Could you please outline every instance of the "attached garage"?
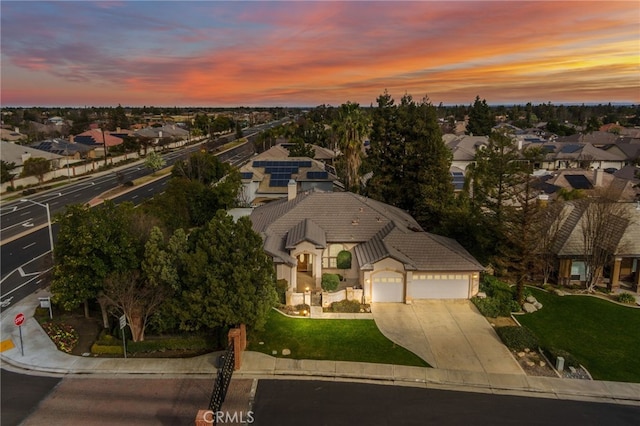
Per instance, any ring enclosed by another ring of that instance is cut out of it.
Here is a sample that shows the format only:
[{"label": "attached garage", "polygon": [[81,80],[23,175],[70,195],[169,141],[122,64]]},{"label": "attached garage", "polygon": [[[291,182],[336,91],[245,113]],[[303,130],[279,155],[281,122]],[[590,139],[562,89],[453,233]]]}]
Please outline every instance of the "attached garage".
[{"label": "attached garage", "polygon": [[469,299],[470,277],[468,274],[414,274],[412,281],[409,285],[408,294],[411,299]]},{"label": "attached garage", "polygon": [[403,275],[399,273],[386,271],[374,274],[372,278],[372,302],[404,302],[404,282]]}]

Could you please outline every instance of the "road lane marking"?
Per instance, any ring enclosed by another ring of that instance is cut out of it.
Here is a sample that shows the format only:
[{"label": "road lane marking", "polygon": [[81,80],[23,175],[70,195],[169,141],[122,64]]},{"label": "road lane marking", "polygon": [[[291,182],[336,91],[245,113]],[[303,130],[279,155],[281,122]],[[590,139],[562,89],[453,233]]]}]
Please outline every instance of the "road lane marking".
[{"label": "road lane marking", "polygon": [[2,231],[5,231],[9,229],[17,226],[21,226],[25,223],[27,223],[34,219],[33,218],[29,218],[21,222],[19,222],[13,225],[7,226],[9,227],[2,228]]},{"label": "road lane marking", "polygon": [[22,247],[23,250],[33,246],[36,245],[36,242],[34,242],[26,246]]},{"label": "road lane marking", "polygon": [[[25,286],[33,281],[38,277],[36,276],[27,281],[21,285],[17,287],[16,287],[12,290],[3,294],[5,296],[7,296],[11,294]],[[46,273],[47,272],[53,268],[49,268],[41,273],[42,274]]]}]

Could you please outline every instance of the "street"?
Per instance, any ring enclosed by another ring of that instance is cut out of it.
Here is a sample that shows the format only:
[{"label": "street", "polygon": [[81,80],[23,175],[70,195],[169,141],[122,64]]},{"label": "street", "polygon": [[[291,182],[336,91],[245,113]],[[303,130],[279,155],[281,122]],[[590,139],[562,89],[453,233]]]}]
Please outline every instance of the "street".
[{"label": "street", "polygon": [[[550,425],[634,425],[640,415],[640,407],[600,403],[453,391],[374,384],[304,380],[259,380],[251,417],[247,412],[237,413],[236,418],[253,419],[253,425],[267,426],[308,425],[312,426],[373,425]],[[2,370],[2,425],[44,425],[67,424],[103,425],[192,425],[198,409],[206,409],[213,383],[213,378],[121,377],[68,376],[62,379],[21,375]]]}]

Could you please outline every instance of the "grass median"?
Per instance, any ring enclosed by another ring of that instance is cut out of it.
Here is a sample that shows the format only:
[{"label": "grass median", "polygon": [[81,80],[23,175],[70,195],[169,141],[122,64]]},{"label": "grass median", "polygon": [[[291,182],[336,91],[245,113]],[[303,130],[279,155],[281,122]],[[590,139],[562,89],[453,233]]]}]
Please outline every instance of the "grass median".
[{"label": "grass median", "polygon": [[373,320],[349,320],[290,318],[272,309],[264,331],[260,332],[252,331],[249,336],[249,345],[247,349],[273,355],[273,351],[277,351],[277,356],[282,357],[282,349],[288,349],[292,352],[287,358],[379,363],[427,367],[430,365],[413,353],[387,339],[378,329]]}]

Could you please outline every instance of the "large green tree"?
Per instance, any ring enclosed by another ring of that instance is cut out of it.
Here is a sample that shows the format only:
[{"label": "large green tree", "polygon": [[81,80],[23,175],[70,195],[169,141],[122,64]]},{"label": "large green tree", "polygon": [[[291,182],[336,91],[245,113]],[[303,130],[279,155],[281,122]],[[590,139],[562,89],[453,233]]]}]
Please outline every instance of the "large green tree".
[{"label": "large green tree", "polygon": [[487,103],[485,99],[481,100],[479,96],[477,96],[469,111],[469,118],[465,134],[477,136],[486,136],[491,134],[493,126],[495,125],[495,120],[494,115]]},{"label": "large green tree", "polygon": [[272,261],[263,250],[261,237],[252,230],[251,221],[245,217],[235,222],[225,211],[219,211],[213,219],[201,228],[193,232],[189,238],[188,252],[182,257],[180,276],[180,290],[172,304],[173,313],[179,320],[181,330],[205,330],[236,325],[243,323],[252,328],[259,328],[264,325],[269,311],[277,299],[275,287],[275,272]]},{"label": "large green tree", "polygon": [[88,301],[97,299],[103,308],[103,319],[106,307],[101,299],[104,288],[104,280],[111,274],[139,268],[140,239],[132,232],[131,219],[134,214],[133,204],[127,203],[116,205],[109,201],[99,208],[92,208],[82,205],[71,205],[57,219],[59,226],[58,236],[54,249],[54,257],[53,278],[51,288],[53,300],[67,310],[72,310],[84,303],[86,316],[88,316]]},{"label": "large green tree", "polygon": [[398,106],[386,91],[377,99],[378,105],[373,110],[373,120],[370,148],[367,159],[367,168],[373,171],[373,175],[367,183],[366,194],[371,197],[406,210],[419,220],[428,229],[439,229],[442,215],[453,200],[453,187],[449,170],[451,162],[451,153],[443,142],[434,107],[425,97],[421,102],[417,102],[409,95],[404,95]]},{"label": "large green tree", "polygon": [[517,208],[516,193],[522,189],[518,184],[521,182],[522,164],[517,146],[510,134],[503,132],[493,131],[489,137],[487,146],[479,149],[476,153],[476,161],[471,170],[471,210],[480,224],[479,231],[484,233],[484,241],[488,243],[484,250],[492,257],[494,265],[500,269],[504,267],[504,263],[509,249],[508,244],[507,229],[513,218],[514,212]]}]

